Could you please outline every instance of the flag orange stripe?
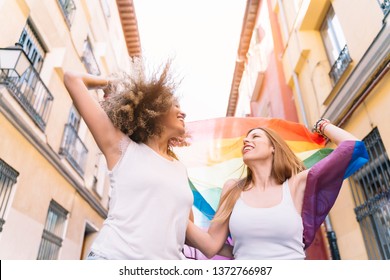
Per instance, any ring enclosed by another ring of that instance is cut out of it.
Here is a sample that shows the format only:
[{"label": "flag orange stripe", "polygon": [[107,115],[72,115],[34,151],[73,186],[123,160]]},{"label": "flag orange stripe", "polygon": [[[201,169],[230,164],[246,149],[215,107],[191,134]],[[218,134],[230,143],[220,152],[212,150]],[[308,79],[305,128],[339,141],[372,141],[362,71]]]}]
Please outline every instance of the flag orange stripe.
[{"label": "flag orange stripe", "polygon": [[[318,135],[310,132],[307,128],[300,124],[279,119],[257,118],[247,118],[226,117],[222,118],[218,118],[205,121],[196,121],[187,123],[187,130],[192,137],[192,141],[197,141],[215,139],[219,139],[234,138],[246,135],[246,134],[250,129],[258,127],[268,127],[278,132],[282,138],[288,141],[307,141],[316,143],[322,145],[324,144],[324,139]],[[196,132],[192,135],[191,131]]]}]

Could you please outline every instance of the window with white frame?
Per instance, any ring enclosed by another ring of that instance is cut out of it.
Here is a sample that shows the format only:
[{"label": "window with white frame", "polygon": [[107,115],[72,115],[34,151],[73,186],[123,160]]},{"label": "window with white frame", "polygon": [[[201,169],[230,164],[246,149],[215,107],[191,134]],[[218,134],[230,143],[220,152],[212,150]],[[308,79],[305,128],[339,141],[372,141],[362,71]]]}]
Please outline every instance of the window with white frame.
[{"label": "window with white frame", "polygon": [[332,6],[331,5],[328,12],[322,25],[320,30],[321,34],[325,47],[330,65],[332,65],[329,75],[334,85],[336,84],[342,75],[345,71],[352,60],[351,59],[344,34],[340,23],[336,15]]},{"label": "window with white frame", "polygon": [[109,18],[111,15],[110,8],[108,3],[107,0],[100,0],[100,1],[102,8],[103,11],[106,17]]},{"label": "window with white frame", "polygon": [[65,20],[69,27],[71,25],[73,21],[76,9],[76,6],[74,0],[58,0],[58,4],[59,3],[64,16]]},{"label": "window with white frame", "polygon": [[97,61],[93,52],[93,50],[91,42],[89,38],[89,36],[84,42],[84,49],[83,53],[82,60],[88,72],[89,73],[95,75],[99,75],[101,74]]},{"label": "window with white frame", "polygon": [[40,260],[53,260],[58,259],[59,251],[62,246],[62,243],[67,219],[68,211],[66,210],[56,202],[53,199],[50,203],[45,225],[43,232],[38,254],[37,259]]},{"label": "window with white frame", "polygon": [[46,50],[42,41],[36,30],[33,25],[32,20],[28,19],[19,39],[19,43],[22,47],[36,71],[39,72],[41,71],[46,53]]},{"label": "window with white frame", "polygon": [[10,166],[4,161],[0,158],[0,232],[2,232],[3,228],[4,223],[5,225],[5,216],[7,208],[8,207],[11,194],[13,185],[16,183],[17,178],[20,174]]}]

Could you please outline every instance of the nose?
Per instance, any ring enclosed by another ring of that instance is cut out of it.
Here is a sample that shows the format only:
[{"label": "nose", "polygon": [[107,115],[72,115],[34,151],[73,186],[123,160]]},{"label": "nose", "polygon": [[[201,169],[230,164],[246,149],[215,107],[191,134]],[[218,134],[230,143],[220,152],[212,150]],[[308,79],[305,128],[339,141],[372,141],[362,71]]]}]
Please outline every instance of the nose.
[{"label": "nose", "polygon": [[247,137],[246,137],[243,139],[243,143],[244,145],[248,143],[249,141]]},{"label": "nose", "polygon": [[186,112],[185,114],[182,110],[180,113],[182,116],[184,120],[186,117]]}]

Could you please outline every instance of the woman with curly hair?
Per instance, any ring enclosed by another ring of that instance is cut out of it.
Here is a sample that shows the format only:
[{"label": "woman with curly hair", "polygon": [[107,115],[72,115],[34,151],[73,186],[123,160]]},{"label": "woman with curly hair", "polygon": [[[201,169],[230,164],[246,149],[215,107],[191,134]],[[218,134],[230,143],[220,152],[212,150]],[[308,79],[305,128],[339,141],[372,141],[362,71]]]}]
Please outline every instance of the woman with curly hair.
[{"label": "woman with curly hair", "polygon": [[[64,83],[77,109],[85,121],[99,148],[106,158],[112,191],[108,212],[108,216],[92,246],[87,259],[186,259],[182,252],[185,239],[185,234],[193,201],[193,196],[189,186],[186,168],[177,159],[171,149],[172,145],[185,145],[185,113],[181,111],[178,101],[174,94],[175,86],[169,74],[170,65],[169,61],[163,68],[160,74],[156,72],[148,81],[141,71],[136,77],[127,75],[116,79],[85,74],[66,72],[64,76]],[[105,100],[100,104],[89,94],[88,89],[105,89]]]}]

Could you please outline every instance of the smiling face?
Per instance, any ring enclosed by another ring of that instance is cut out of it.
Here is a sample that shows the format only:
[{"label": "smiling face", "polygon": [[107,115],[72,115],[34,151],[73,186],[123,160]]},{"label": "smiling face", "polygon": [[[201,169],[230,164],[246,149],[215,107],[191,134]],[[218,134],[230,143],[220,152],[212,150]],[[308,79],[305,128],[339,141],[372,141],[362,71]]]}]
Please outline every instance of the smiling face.
[{"label": "smiling face", "polygon": [[164,128],[164,130],[170,134],[170,137],[178,137],[182,136],[185,132],[185,122],[184,122],[186,115],[181,109],[178,101],[174,99],[171,107],[166,114],[162,117],[161,122],[161,123]]},{"label": "smiling face", "polygon": [[274,152],[274,148],[268,136],[264,130],[260,129],[252,129],[248,134],[243,141],[243,146],[242,150],[243,158],[244,162],[246,163],[252,160],[261,160],[272,159],[273,154]]}]

